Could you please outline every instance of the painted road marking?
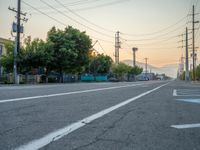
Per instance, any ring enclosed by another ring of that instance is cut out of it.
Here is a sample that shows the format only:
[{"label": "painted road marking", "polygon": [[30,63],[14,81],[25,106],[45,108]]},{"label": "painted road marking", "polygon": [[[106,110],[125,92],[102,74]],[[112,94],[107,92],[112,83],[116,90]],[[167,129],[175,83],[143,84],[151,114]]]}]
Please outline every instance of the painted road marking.
[{"label": "painted road marking", "polygon": [[194,128],[199,128],[200,127],[200,123],[195,123],[197,124],[190,124],[176,125],[172,125],[170,126],[177,129],[181,129]]},{"label": "painted road marking", "polygon": [[173,96],[177,96],[177,90],[175,88],[173,91]]},{"label": "painted road marking", "polygon": [[93,121],[104,116],[105,115],[115,110],[132,102],[140,98],[157,90],[164,86],[165,86],[171,82],[167,82],[169,83],[164,84],[153,89],[143,93],[118,104],[103,110],[99,112],[81,120],[76,122],[50,133],[39,139],[34,140],[30,142],[15,149],[16,150],[36,150],[41,148],[49,144],[50,143],[59,139],[80,128]]},{"label": "painted road marking", "polygon": [[175,100],[180,101],[187,102],[200,104],[200,99],[177,99]]},{"label": "painted road marking", "polygon": [[80,91],[76,91],[63,93],[52,94],[46,95],[34,96],[30,97],[26,97],[18,98],[10,99],[0,100],[0,103],[5,103],[12,102],[21,101],[33,99],[45,98],[52,97],[61,96],[68,95],[77,94],[86,93],[100,91],[107,90],[116,89],[128,87],[132,87],[146,84],[150,84],[148,83],[143,83],[139,84],[133,84],[118,86],[109,87],[103,88],[93,89]]},{"label": "painted road marking", "polygon": [[200,89],[174,89],[173,92],[173,96],[195,96],[193,97],[197,96],[200,96]]}]

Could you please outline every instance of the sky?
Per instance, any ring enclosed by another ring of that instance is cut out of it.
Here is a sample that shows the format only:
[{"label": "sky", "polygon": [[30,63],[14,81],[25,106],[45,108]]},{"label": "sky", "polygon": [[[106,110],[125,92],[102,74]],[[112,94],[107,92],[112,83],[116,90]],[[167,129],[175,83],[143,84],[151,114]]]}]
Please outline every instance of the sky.
[{"label": "sky", "polygon": [[[200,5],[197,0],[33,0],[22,0],[22,11],[27,13],[28,22],[23,23],[25,30],[23,37],[24,38],[31,35],[32,39],[37,38],[46,39],[46,35],[49,29],[53,26],[60,29],[64,29],[68,25],[78,28],[81,31],[86,31],[93,41],[93,44],[97,39],[101,45],[97,44],[93,47],[101,53],[104,53],[110,56],[114,59],[115,32],[119,31],[121,44],[120,55],[120,61],[132,59],[132,47],[137,47],[138,49],[137,54],[136,52],[137,61],[145,63],[144,58],[148,58],[148,63],[156,67],[162,67],[167,65],[178,64],[181,56],[185,54],[184,48],[177,48],[183,45],[182,44],[181,40],[186,38],[178,35],[185,33],[186,26],[191,30],[191,14],[192,6],[194,3],[196,13],[200,13]],[[11,35],[11,25],[14,20],[15,22],[15,13],[9,10],[8,7],[16,8],[17,4],[17,0],[0,0],[0,37],[7,38],[13,38]],[[200,30],[196,30],[196,45],[199,46],[200,42]],[[200,15],[195,15],[196,20],[200,20]],[[199,24],[196,24],[196,28],[199,29]],[[192,43],[190,39],[189,44]],[[33,9],[34,6],[37,10]],[[45,14],[41,14],[42,11]]]}]

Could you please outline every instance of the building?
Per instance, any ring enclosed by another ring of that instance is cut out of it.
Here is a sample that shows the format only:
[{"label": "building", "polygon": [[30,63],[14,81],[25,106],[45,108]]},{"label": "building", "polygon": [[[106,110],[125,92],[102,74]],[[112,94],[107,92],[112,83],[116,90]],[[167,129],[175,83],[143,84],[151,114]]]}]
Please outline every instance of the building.
[{"label": "building", "polygon": [[[3,38],[0,37],[0,59],[2,55],[6,55],[7,52],[5,47],[5,43],[8,42],[13,42],[11,40]],[[0,76],[1,76],[3,72],[3,68],[0,62]]]}]

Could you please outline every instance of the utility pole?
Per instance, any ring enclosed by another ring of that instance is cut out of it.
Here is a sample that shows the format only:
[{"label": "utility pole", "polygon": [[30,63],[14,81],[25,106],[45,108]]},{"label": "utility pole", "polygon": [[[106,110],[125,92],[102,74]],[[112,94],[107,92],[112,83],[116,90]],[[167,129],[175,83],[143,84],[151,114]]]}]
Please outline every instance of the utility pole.
[{"label": "utility pole", "polygon": [[15,8],[11,8],[9,7],[8,9],[16,13],[17,23],[13,23],[12,32],[16,32],[15,41],[14,56],[13,72],[13,80],[15,84],[19,84],[19,82],[17,72],[17,61],[16,63],[17,54],[19,53],[20,47],[20,33],[23,33],[23,26],[21,24],[21,20],[26,21],[28,20],[25,18],[23,18],[22,20],[21,15],[26,16],[26,13],[22,13],[21,10],[21,0],[18,0],[17,5],[17,10],[13,9]]},{"label": "utility pole", "polygon": [[139,48],[134,47],[132,48],[133,52],[133,67],[137,66],[136,65],[136,55],[135,54],[138,49]]},{"label": "utility pole", "polygon": [[195,69],[195,61],[194,57],[195,49],[194,51],[195,45],[195,38],[194,40],[195,36],[195,32],[194,34],[195,30],[194,32],[195,28],[194,30],[195,20],[195,15],[194,4],[193,7],[192,20],[192,53],[193,57],[192,55],[193,65],[193,80],[195,81],[196,80]]},{"label": "utility pole", "polygon": [[186,50],[185,63],[185,81],[189,81],[189,75],[188,62],[188,30],[186,26]]},{"label": "utility pole", "polygon": [[193,67],[193,79],[195,82],[196,78],[196,66],[195,63],[196,65],[195,58],[195,54],[196,56],[195,51],[195,24],[198,23],[199,23],[199,21],[195,21],[195,7],[193,4],[193,8],[192,11],[193,9],[192,14],[192,53]]},{"label": "utility pole", "polygon": [[145,58],[145,74],[147,74],[147,62],[148,58]]},{"label": "utility pole", "polygon": [[115,63],[118,64],[119,64],[119,51],[120,45],[120,41],[119,38],[120,40],[119,33],[121,32],[117,31],[115,35]]},{"label": "utility pole", "polygon": [[21,23],[20,25],[21,17],[21,0],[18,0],[17,13],[17,52],[19,52],[20,46],[20,29]]}]

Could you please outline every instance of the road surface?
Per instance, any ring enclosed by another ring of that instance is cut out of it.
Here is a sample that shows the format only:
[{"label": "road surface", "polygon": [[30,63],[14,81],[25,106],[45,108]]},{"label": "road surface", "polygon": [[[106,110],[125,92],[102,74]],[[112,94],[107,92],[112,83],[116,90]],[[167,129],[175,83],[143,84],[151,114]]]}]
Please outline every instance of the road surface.
[{"label": "road surface", "polygon": [[34,149],[48,150],[140,150],[200,150],[200,84],[195,84],[178,81],[147,81],[145,82],[130,82],[108,83],[84,83],[66,84],[44,85],[14,86],[0,86],[0,150],[36,150]]}]

